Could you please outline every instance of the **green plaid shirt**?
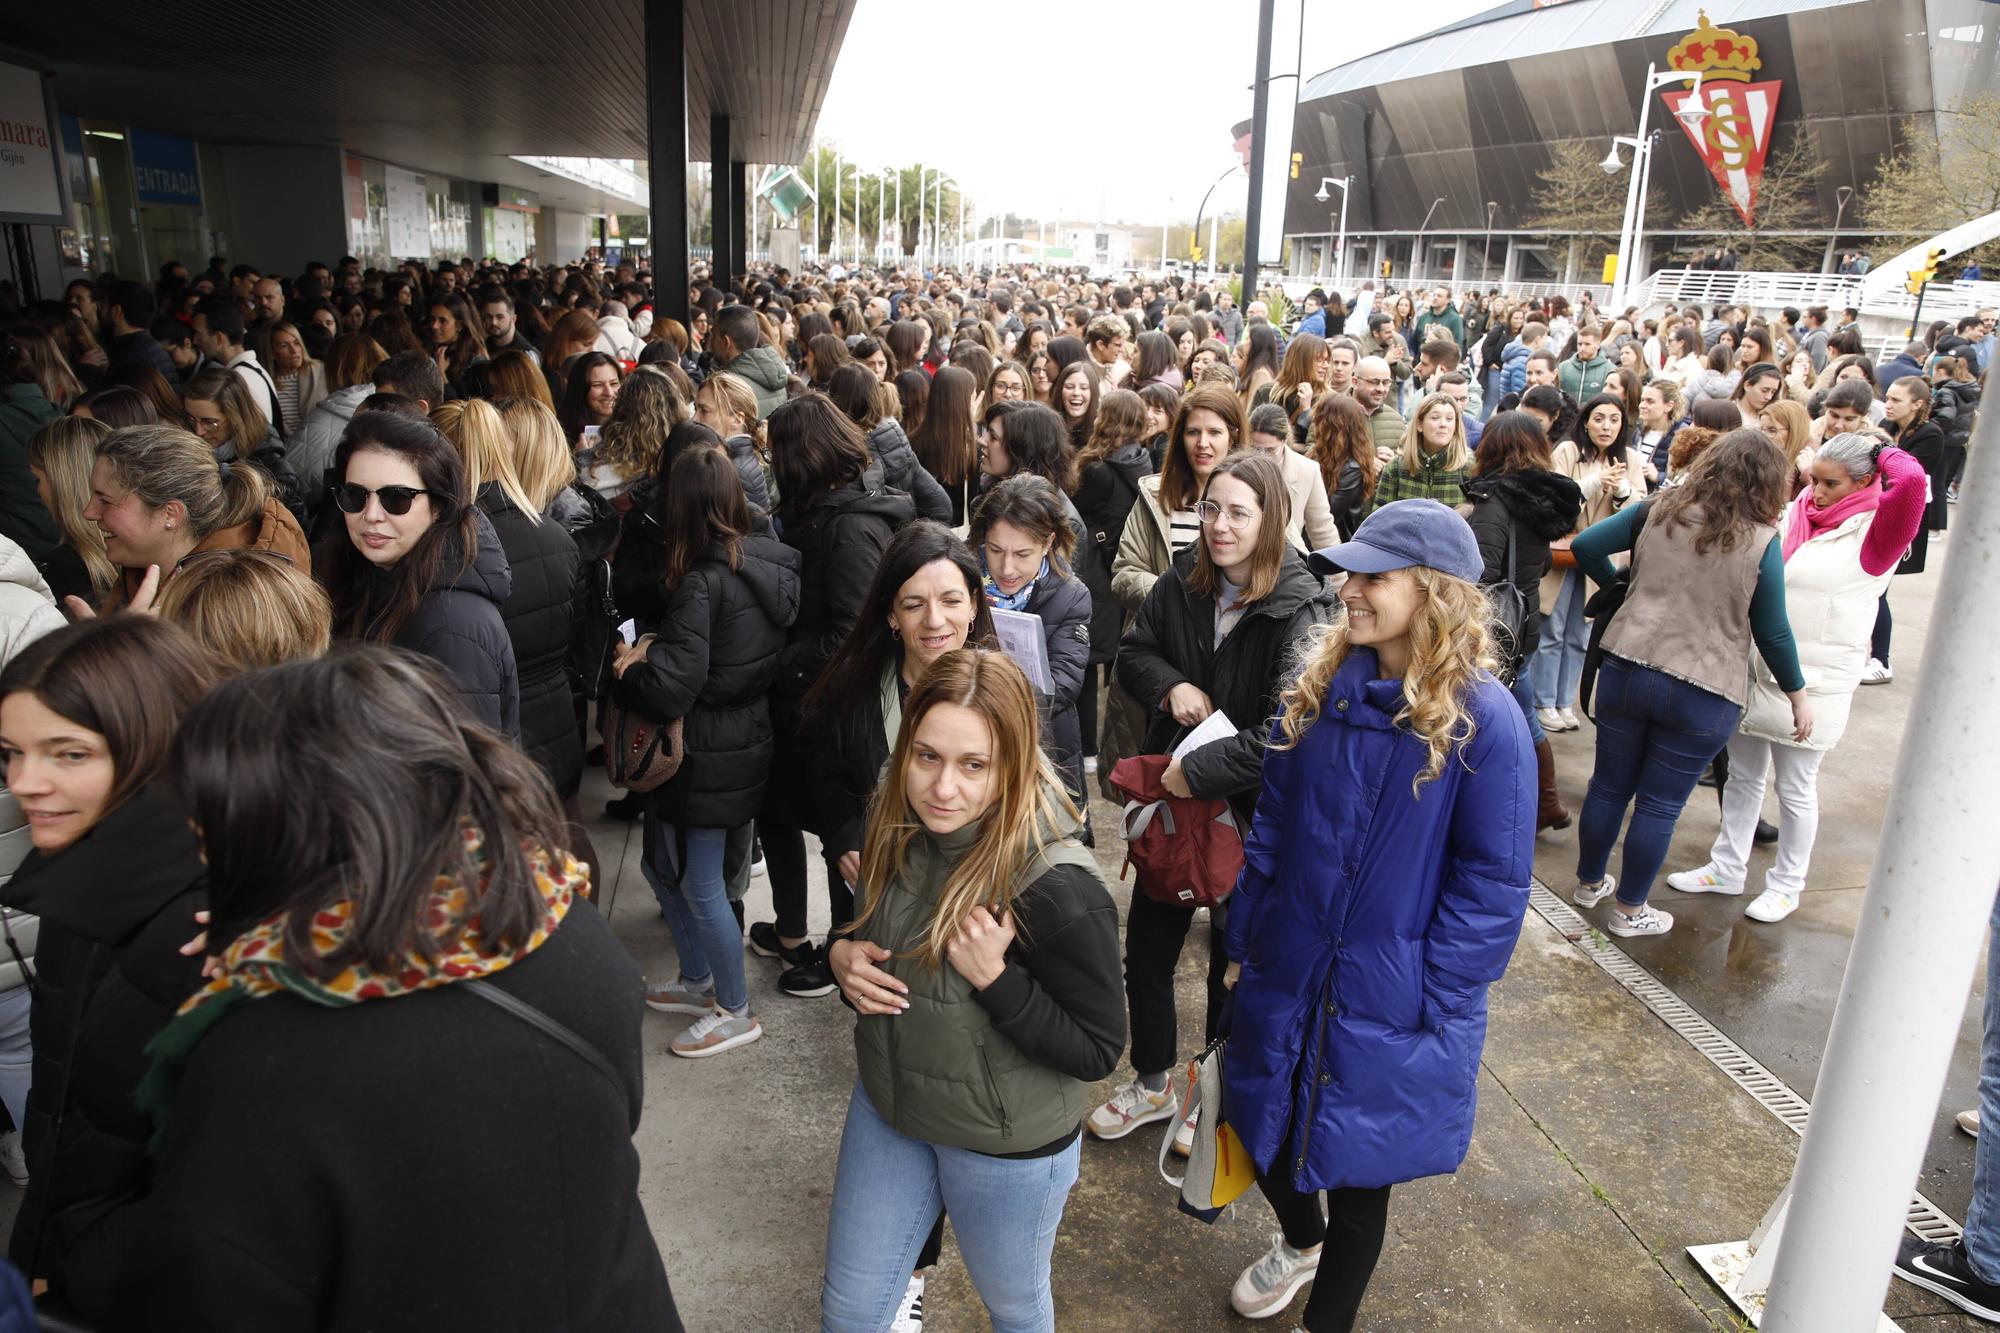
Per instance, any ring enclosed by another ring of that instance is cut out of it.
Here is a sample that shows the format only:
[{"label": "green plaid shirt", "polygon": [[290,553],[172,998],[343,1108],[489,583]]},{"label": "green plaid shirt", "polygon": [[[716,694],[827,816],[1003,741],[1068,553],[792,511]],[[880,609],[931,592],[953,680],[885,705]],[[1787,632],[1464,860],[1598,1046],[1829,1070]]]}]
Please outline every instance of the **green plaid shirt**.
[{"label": "green plaid shirt", "polygon": [[1422,471],[1408,472],[1400,458],[1391,461],[1380,476],[1375,493],[1375,508],[1403,499],[1429,498],[1454,507],[1464,502],[1463,483],[1470,477],[1470,469],[1449,470],[1431,465],[1433,460],[1443,455],[1427,455]]}]

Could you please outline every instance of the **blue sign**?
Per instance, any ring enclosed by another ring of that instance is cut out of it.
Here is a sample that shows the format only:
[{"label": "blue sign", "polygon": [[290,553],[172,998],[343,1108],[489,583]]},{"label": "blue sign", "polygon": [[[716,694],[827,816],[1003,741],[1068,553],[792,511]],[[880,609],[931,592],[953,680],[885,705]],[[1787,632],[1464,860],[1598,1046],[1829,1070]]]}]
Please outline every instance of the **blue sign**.
[{"label": "blue sign", "polygon": [[138,201],[144,204],[202,207],[200,179],[194,142],[178,136],[135,130],[128,133]]}]

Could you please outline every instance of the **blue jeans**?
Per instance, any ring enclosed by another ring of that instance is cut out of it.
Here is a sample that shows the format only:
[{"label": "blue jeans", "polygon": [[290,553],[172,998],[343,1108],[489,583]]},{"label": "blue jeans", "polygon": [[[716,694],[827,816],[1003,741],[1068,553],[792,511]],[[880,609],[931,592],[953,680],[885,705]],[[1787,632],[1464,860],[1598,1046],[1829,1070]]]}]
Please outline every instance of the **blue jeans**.
[{"label": "blue jeans", "polygon": [[1980,1136],[1976,1142],[1972,1197],[1964,1227],[1965,1245],[1971,1267],[1983,1280],[2000,1284],[2000,897],[1996,901],[1989,927],[1989,948],[1979,1083]]},{"label": "blue jeans", "polygon": [[1580,820],[1578,878],[1585,885],[1601,882],[1628,805],[1634,806],[1616,894],[1627,908],[1643,905],[1666,857],[1675,823],[1703,772],[1736,731],[1742,707],[1711,692],[1652,668],[1606,653],[1596,686],[1596,749],[1594,766]]},{"label": "blue jeans", "polygon": [[678,883],[670,876],[674,860],[669,842],[678,835],[675,826],[649,816],[646,822],[643,873],[653,889],[678,951],[681,982],[695,986],[712,979],[718,1006],[739,1013],[748,1006],[741,929],[728,900],[723,864],[729,830],[712,828],[687,828],[685,861]]},{"label": "blue jeans", "polygon": [[1533,684],[1535,706],[1541,708],[1571,707],[1576,699],[1590,628],[1583,611],[1587,597],[1584,578],[1578,569],[1565,570],[1554,604],[1544,617],[1539,642],[1530,660],[1529,671]]},{"label": "blue jeans", "polygon": [[1056,1326],[1050,1275],[1051,1254],[1066,1200],[1078,1176],[1080,1138],[1053,1156],[1013,1161],[905,1137],[884,1122],[858,1082],[852,1094],[841,1145],[829,1223],[822,1300],[821,1333],[881,1333],[894,1316],[916,1259],[942,1205],[951,1217],[962,1261],[987,1310],[994,1333],[1052,1333]]},{"label": "blue jeans", "polygon": [[1537,716],[1531,675],[1535,661],[1540,655],[1540,649],[1538,645],[1531,648],[1527,658],[1510,687],[1511,691],[1525,718],[1534,744],[1539,745],[1547,738]]}]

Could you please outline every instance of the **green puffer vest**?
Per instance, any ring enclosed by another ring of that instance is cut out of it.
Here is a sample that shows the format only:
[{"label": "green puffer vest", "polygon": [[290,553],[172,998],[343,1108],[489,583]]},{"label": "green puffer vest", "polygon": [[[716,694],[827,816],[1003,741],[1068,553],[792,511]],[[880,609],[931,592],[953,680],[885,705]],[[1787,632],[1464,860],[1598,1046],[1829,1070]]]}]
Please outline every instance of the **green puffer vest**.
[{"label": "green puffer vest", "polygon": [[[859,1016],[855,1039],[859,1076],[875,1109],[898,1133],[927,1142],[997,1155],[1029,1152],[1075,1132],[1086,1110],[1086,1084],[1031,1060],[991,1024],[971,985],[947,960],[932,970],[914,955],[935,910],[937,899],[954,866],[978,839],[978,822],[941,838],[920,830],[910,843],[903,874],[887,884],[881,910],[857,936],[892,950],[896,956],[878,965],[908,985],[910,1007],[898,1016]],[[1067,840],[1049,845],[1027,865],[1016,883],[1023,891],[1056,866],[1079,866],[1102,880],[1094,855],[1077,843]],[[1013,950],[1033,950],[1033,940],[1017,939]]]}]

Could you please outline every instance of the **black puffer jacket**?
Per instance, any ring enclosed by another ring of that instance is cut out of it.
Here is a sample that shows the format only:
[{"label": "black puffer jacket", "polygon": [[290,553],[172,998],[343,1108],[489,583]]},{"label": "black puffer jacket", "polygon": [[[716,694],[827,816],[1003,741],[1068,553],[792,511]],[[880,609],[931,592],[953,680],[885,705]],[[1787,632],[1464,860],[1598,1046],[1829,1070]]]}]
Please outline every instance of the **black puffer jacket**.
[{"label": "black puffer jacket", "polygon": [[1514,531],[1514,585],[1524,593],[1529,612],[1523,623],[1521,642],[1530,646],[1538,642],[1541,621],[1539,584],[1551,567],[1550,542],[1574,532],[1583,504],[1581,489],[1572,478],[1543,468],[1474,478],[1463,485],[1468,504],[1460,507],[1478,542],[1484,566],[1480,582],[1487,586],[1508,581],[1508,533]]},{"label": "black puffer jacket", "polygon": [[578,548],[569,534],[556,521],[533,522],[491,481],[481,488],[476,502],[492,524],[511,575],[511,590],[500,609],[516,662],[521,745],[548,775],[559,796],[569,797],[581,787],[583,748],[568,670],[570,653],[581,613]]},{"label": "black puffer jacket", "polygon": [[1163,706],[1172,687],[1185,681],[1199,687],[1239,730],[1233,738],[1201,747],[1183,760],[1183,774],[1194,797],[1228,799],[1245,830],[1254,812],[1270,722],[1278,710],[1278,694],[1295,667],[1296,651],[1310,629],[1331,619],[1336,596],[1287,544],[1277,584],[1268,596],[1251,605],[1218,649],[1214,646],[1215,602],[1187,586],[1197,553],[1192,546],[1177,555],[1169,572],[1157,580],[1122,642],[1118,660],[1119,683],[1150,713],[1142,752],[1169,753],[1187,730]]},{"label": "black puffer jacket", "polygon": [[880,466],[871,462],[859,478],[828,490],[782,520],[782,540],[801,555],[800,611],[780,656],[771,696],[777,743],[776,779],[767,786],[767,813],[776,821],[814,828],[817,778],[797,761],[801,702],[857,620],[884,549],[896,531],[915,517],[911,498],[884,485]]},{"label": "black puffer jacket", "polygon": [[1066,790],[1085,809],[1082,775],[1083,746],[1077,703],[1082,690],[1089,687],[1088,679],[1091,651],[1092,594],[1080,579],[1062,570],[1051,560],[1051,573],[1039,581],[1024,610],[1040,617],[1050,673],[1054,687],[1053,695],[1045,699],[1045,752],[1060,771]]},{"label": "black puffer jacket", "polygon": [[92,1318],[99,1318],[129,1249],[152,1170],[145,1148],[153,1126],[133,1102],[133,1090],[149,1065],[143,1049],[201,982],[201,959],[178,952],[197,932],[194,913],[206,907],[205,874],[195,838],[173,798],[157,783],[139,790],[75,844],[49,857],[32,851],[0,893],[0,901],[41,917],[31,1026],[34,1049],[33,1080],[23,1132],[31,1179],[12,1232],[8,1256],[26,1275],[43,1278]]},{"label": "black puffer jacket", "polygon": [[795,705],[819,676],[858,617],[882,553],[895,532],[915,517],[910,495],[886,485],[882,467],[871,463],[859,478],[825,492],[782,519],[781,537],[802,556],[801,610],[781,657],[781,670],[773,688],[777,699]]},{"label": "black puffer jacket", "polygon": [[769,513],[771,506],[767,473],[751,436],[739,434],[728,438],[724,444],[726,454],[735,466],[743,484],[748,502],[755,510]]},{"label": "black puffer jacket", "polygon": [[1138,497],[1138,480],[1153,473],[1152,457],[1144,442],[1133,442],[1085,468],[1075,491],[1074,505],[1085,526],[1084,544],[1077,552],[1078,571],[1091,594],[1093,607],[1090,634],[1090,662],[1108,662],[1114,658],[1123,629],[1124,613],[1112,590],[1111,575],[1126,521]]},{"label": "black puffer jacket", "polygon": [[950,525],[954,522],[952,502],[949,495],[936,479],[923,467],[901,423],[893,418],[885,418],[867,433],[867,444],[873,459],[882,470],[885,483],[890,487],[903,492],[911,498],[918,517],[931,519]]},{"label": "black puffer jacket", "polygon": [[[304,528],[308,520],[304,489],[295,468],[287,456],[287,449],[281,437],[273,426],[258,446],[250,452],[247,460],[269,477],[279,498]],[[230,443],[215,449],[217,461],[237,461],[240,457],[239,451]]]},{"label": "black puffer jacket", "polygon": [[[521,736],[517,666],[511,641],[501,611],[512,592],[512,574],[491,520],[475,507],[476,549],[472,562],[463,568],[454,542],[445,551],[438,583],[423,596],[393,644],[437,660],[450,672],[466,705],[481,722],[518,742]],[[391,589],[390,577],[378,571],[371,596],[377,610],[385,603]]]},{"label": "black puffer jacket", "polygon": [[655,635],[645,660],[627,669],[614,688],[618,701],[658,723],[684,717],[685,758],[677,774],[654,795],[661,817],[681,828],[736,828],[756,818],[775,751],[768,695],[787,632],[799,614],[799,554],[768,534],[754,533],[742,542],[739,568],[732,569],[723,549],[712,546],[666,597],[663,618],[645,629]]}]

